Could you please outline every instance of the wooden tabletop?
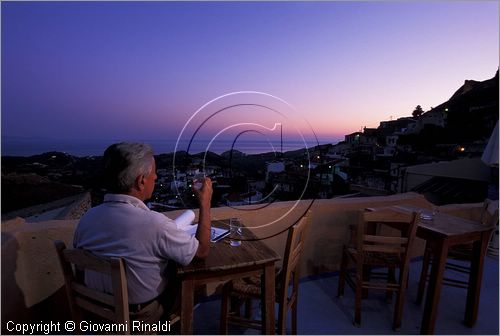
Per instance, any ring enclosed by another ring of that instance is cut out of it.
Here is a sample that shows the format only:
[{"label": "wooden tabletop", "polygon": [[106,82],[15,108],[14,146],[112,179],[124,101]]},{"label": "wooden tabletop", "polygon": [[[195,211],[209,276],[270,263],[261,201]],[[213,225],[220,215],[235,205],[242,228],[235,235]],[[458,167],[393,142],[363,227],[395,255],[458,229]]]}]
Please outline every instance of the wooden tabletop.
[{"label": "wooden tabletop", "polygon": [[[418,225],[419,235],[423,234],[427,231],[432,231],[432,235],[438,235],[444,238],[450,238],[479,233],[491,230],[492,228],[477,221],[470,220],[440,212],[434,214],[432,219],[423,219],[419,218]],[[429,214],[433,211],[422,209],[417,207],[404,205],[406,206],[394,206],[389,208],[399,211],[407,211],[409,212],[414,211],[421,212],[425,214]]]},{"label": "wooden tabletop", "polygon": [[[273,262],[280,259],[279,255],[265,244],[258,240],[242,240],[240,246],[234,247],[229,244],[229,236],[219,241],[211,244],[209,255],[206,259],[195,259],[188,266],[179,267],[178,274],[183,275],[200,272],[214,272],[249,266],[261,265],[272,261]],[[215,221],[211,225],[218,227],[225,227],[227,220]],[[245,238],[255,238],[247,229],[245,232]]]}]

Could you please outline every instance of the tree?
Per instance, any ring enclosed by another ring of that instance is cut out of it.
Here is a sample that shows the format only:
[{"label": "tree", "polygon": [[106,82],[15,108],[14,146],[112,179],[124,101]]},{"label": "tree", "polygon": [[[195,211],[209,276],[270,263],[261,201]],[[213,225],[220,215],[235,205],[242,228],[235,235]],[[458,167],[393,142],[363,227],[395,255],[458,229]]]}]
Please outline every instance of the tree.
[{"label": "tree", "polygon": [[424,112],[421,106],[419,105],[417,105],[415,109],[412,113],[413,117],[417,118],[421,116],[423,113]]}]

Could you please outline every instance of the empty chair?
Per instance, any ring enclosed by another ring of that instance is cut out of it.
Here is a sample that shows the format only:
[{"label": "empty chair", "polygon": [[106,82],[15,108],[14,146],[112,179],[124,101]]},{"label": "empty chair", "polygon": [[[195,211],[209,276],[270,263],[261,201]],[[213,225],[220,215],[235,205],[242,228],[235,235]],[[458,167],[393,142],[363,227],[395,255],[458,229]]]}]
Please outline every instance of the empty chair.
[{"label": "empty chair", "polygon": [[[361,325],[361,306],[363,295],[369,289],[385,290],[389,296],[396,292],[396,301],[394,310],[393,327],[396,331],[400,328],[401,324],[405,290],[407,286],[410,253],[409,253],[415,237],[417,213],[407,214],[383,211],[359,211],[358,216],[358,224],[356,230],[356,239],[354,244],[344,245],[342,255],[338,289],[338,296],[342,297],[344,293],[345,281],[355,292],[355,307],[354,322],[357,327]],[[376,224],[385,224],[397,229],[402,233],[397,236],[390,236],[377,234]],[[396,270],[399,270],[399,275],[396,280]],[[354,268],[349,268],[352,263]]]},{"label": "empty chair", "polygon": [[[472,253],[472,243],[468,244],[463,244],[451,246],[448,252],[447,261],[444,269],[453,272],[445,272],[442,283],[445,285],[461,288],[468,288],[468,276],[470,272],[470,264]],[[422,302],[429,275],[429,268],[432,263],[432,248],[426,245],[423,260],[416,301],[418,305]],[[484,225],[495,228],[498,224],[499,216],[498,205],[492,214],[489,210],[490,206],[490,201],[486,200],[483,205],[480,218],[480,222]]]},{"label": "empty chair", "polygon": [[[297,312],[299,281],[299,263],[304,246],[305,232],[309,222],[310,210],[308,213],[289,229],[284,256],[282,269],[276,275],[275,283],[276,289],[276,301],[279,305],[277,333],[284,334],[286,330],[286,315],[291,308],[292,314],[292,334],[297,334]],[[251,299],[257,299],[261,298],[261,279],[257,277],[251,277],[242,279],[230,281],[224,285],[223,289],[221,313],[221,333],[227,333],[228,323],[254,328],[261,328],[261,321],[257,320],[253,320],[250,311],[251,303]],[[241,300],[246,300],[246,306],[247,310],[245,318],[228,312],[231,297]]]}]

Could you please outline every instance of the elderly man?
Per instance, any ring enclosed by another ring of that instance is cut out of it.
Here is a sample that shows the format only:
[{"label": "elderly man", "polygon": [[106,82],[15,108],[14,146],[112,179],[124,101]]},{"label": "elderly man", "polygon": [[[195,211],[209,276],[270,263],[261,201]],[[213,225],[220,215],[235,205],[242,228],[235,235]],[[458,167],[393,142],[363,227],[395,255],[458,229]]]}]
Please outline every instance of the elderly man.
[{"label": "elderly man", "polygon": [[[211,224],[210,219],[210,205],[212,194],[212,184],[209,178],[204,179],[202,189],[194,191],[200,201],[199,223],[196,235],[192,237],[182,230],[177,229],[175,222],[162,214],[148,209],[143,202],[151,197],[157,176],[155,162],[152,149],[148,144],[123,142],[112,145],[106,149],[103,159],[106,185],[109,193],[105,195],[103,204],[91,209],[81,218],[74,235],[74,247],[88,250],[100,256],[115,256],[125,258],[131,319],[147,322],[154,322],[166,316],[173,305],[175,293],[165,288],[171,288],[175,280],[168,276],[167,267],[171,260],[184,265],[189,264],[195,257],[204,258],[209,254]],[[111,280],[98,273],[86,272],[85,279],[87,285],[100,290],[110,290]]]}]

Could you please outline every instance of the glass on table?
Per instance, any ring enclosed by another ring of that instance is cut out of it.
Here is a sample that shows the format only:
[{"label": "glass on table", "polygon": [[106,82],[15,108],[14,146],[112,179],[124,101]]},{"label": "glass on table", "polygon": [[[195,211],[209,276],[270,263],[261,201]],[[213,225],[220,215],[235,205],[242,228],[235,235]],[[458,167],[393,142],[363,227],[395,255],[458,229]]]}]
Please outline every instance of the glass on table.
[{"label": "glass on table", "polygon": [[241,241],[239,238],[242,234],[242,224],[241,219],[234,217],[230,219],[230,245],[236,247],[241,245]]},{"label": "glass on table", "polygon": [[423,220],[433,220],[439,212],[439,208],[436,206],[432,206],[432,207],[431,211],[425,211],[421,212],[420,217]]},{"label": "glass on table", "polygon": [[439,214],[440,208],[439,210],[439,206],[432,206],[432,216],[435,217]]}]

